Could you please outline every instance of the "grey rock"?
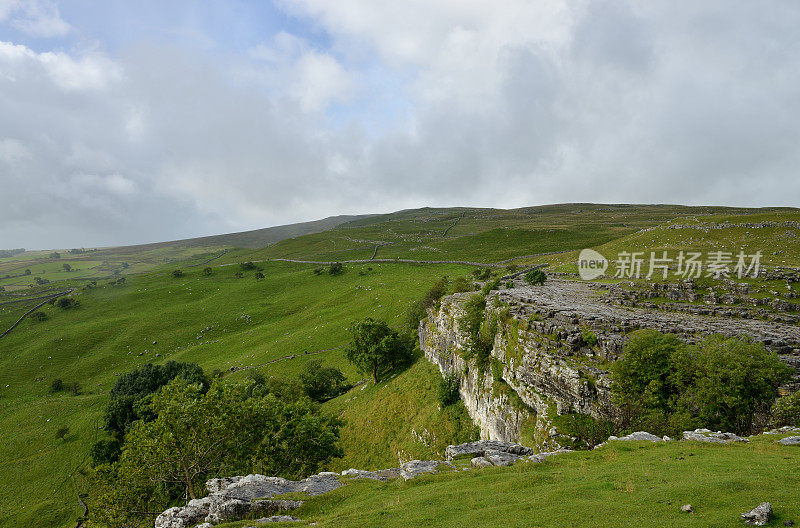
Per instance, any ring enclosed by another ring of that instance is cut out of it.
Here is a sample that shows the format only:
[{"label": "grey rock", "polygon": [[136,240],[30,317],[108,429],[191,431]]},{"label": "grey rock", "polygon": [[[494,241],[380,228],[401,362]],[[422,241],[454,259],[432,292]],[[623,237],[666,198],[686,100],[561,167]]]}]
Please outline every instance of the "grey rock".
[{"label": "grey rock", "polygon": [[289,515],[277,515],[273,516],[261,518],[254,522],[262,524],[264,523],[285,522],[302,522],[302,519]]},{"label": "grey rock", "polygon": [[386,476],[382,476],[375,472],[351,468],[342,472],[341,475],[344,476],[348,476],[354,478],[364,478],[383,481],[388,480]]},{"label": "grey rock", "polygon": [[770,502],[763,502],[756,507],[748,512],[741,514],[741,518],[746,524],[754,526],[763,526],[768,523],[772,515],[772,508]]},{"label": "grey rock", "polygon": [[535,454],[527,457],[528,460],[535,463],[539,463],[543,462],[548,458],[555,455],[572,452],[571,450],[565,449],[560,449],[560,450]]},{"label": "grey rock", "polygon": [[441,461],[426,461],[414,460],[402,464],[400,468],[401,475],[404,480],[409,480],[423,474],[437,473],[440,465],[446,464],[453,467],[449,462]]},{"label": "grey rock", "polygon": [[686,504],[682,506],[681,505],[680,511],[686,513],[695,513],[691,504]]},{"label": "grey rock", "polygon": [[488,460],[482,456],[472,458],[471,462],[471,466],[475,468],[491,467],[492,463]]},{"label": "grey rock", "polygon": [[510,442],[504,442],[492,440],[482,440],[456,445],[449,445],[445,450],[445,456],[447,460],[451,460],[463,457],[483,457],[487,451],[507,453],[519,456],[527,456],[535,453],[534,449]]},{"label": "grey rock", "polygon": [[706,429],[697,429],[693,431],[683,431],[683,440],[723,444],[727,444],[733,442],[749,442],[749,440],[728,432],[712,432]]},{"label": "grey rock", "polygon": [[784,445],[800,445],[800,436],[790,436],[777,441],[776,443]]},{"label": "grey rock", "polygon": [[485,459],[495,466],[503,467],[511,465],[524,457],[506,452],[490,450],[487,450],[484,456]]},{"label": "grey rock", "polygon": [[615,438],[620,441],[645,441],[658,442],[665,441],[661,438],[648,432],[641,431],[637,431],[626,436],[618,438],[614,437],[608,438],[611,440],[611,438]]}]

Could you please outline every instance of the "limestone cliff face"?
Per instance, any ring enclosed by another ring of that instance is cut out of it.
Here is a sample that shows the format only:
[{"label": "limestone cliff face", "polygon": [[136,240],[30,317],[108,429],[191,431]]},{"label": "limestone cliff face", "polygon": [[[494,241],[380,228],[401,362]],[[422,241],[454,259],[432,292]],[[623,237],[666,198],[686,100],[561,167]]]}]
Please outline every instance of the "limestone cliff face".
[{"label": "limestone cliff face", "polygon": [[[443,375],[454,374],[460,379],[460,394],[473,421],[480,427],[482,438],[523,443],[543,449],[558,447],[558,431],[552,425],[553,416],[578,412],[598,418],[613,418],[615,411],[610,395],[609,365],[621,355],[628,332],[640,328],[651,328],[676,334],[690,342],[712,333],[734,336],[746,336],[774,350],[790,365],[800,368],[800,328],[793,324],[734,317],[730,315],[672,313],[616,305],[601,287],[579,282],[550,280],[543,286],[533,287],[517,284],[515,288],[492,292],[487,297],[486,318],[498,321],[491,355],[492,368],[477,369],[475,359],[465,360],[469,337],[460,324],[466,302],[473,293],[456,294],[443,298],[438,309],[431,309],[419,329],[421,347],[428,359],[438,366]],[[795,389],[800,378],[796,377],[790,385]]]}]

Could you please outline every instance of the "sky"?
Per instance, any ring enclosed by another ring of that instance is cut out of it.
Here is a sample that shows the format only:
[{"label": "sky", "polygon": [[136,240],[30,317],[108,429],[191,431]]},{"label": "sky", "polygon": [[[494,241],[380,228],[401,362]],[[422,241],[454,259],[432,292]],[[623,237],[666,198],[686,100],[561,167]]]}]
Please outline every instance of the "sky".
[{"label": "sky", "polygon": [[620,0],[337,0],[171,1],[0,0],[0,248],[66,248],[133,244],[239,231],[345,214],[375,213],[427,206],[518,207],[563,202],[708,204],[747,206],[799,205],[800,193],[800,3],[793,0],[624,1]]}]

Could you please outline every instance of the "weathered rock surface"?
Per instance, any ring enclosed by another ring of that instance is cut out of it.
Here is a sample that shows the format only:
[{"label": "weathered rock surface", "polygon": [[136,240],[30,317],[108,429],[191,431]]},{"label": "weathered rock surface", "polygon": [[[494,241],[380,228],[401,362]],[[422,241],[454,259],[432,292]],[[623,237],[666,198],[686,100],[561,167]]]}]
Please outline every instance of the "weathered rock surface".
[{"label": "weathered rock surface", "polygon": [[[438,366],[443,375],[456,375],[459,380],[459,392],[474,423],[480,428],[482,439],[518,442],[523,428],[535,439],[535,447],[543,451],[559,447],[559,433],[552,425],[553,415],[577,412],[599,418],[612,418],[616,412],[610,396],[610,381],[606,366],[621,355],[629,332],[643,327],[676,334],[688,342],[695,342],[707,335],[746,336],[777,352],[783,361],[800,371],[800,328],[796,324],[747,318],[725,306],[694,305],[687,313],[618,305],[605,285],[552,279],[542,286],[523,286],[492,292],[487,296],[487,317],[498,317],[498,329],[491,353],[492,369],[478,370],[474,360],[464,360],[464,351],[468,349],[469,336],[460,324],[464,304],[473,293],[453,294],[442,299],[438,310],[431,309],[419,329],[421,346],[427,358]],[[800,377],[796,375],[788,389],[800,388]]]},{"label": "weathered rock surface", "polygon": [[427,461],[414,460],[402,464],[400,468],[400,474],[404,480],[409,480],[423,474],[436,473],[439,471],[439,466],[444,465],[454,469],[454,467],[450,462],[444,461],[435,461],[437,460]]},{"label": "weathered rock surface", "polygon": [[648,432],[638,431],[622,437],[609,437],[609,441],[613,440],[624,441],[646,441],[657,442],[666,441],[661,437],[659,437]]},{"label": "weathered rock surface", "polygon": [[796,433],[800,433],[800,427],[786,426],[766,431],[762,434],[779,434]]},{"label": "weathered rock surface", "polygon": [[446,448],[445,455],[447,460],[451,460],[463,457],[482,457],[487,451],[507,453],[519,456],[527,456],[535,453],[534,449],[510,442],[505,442],[486,440],[471,442],[458,445],[451,445]]},{"label": "weathered rock surface", "polygon": [[342,485],[338,478],[339,474],[326,472],[315,475],[299,481],[293,481],[277,477],[270,477],[262,475],[250,475],[208,480],[206,487],[210,493],[207,497],[191,500],[185,507],[174,507],[165,511],[156,518],[155,528],[185,528],[202,521],[214,524],[228,520],[236,520],[252,513],[265,513],[269,514],[299,508],[303,501],[295,500],[276,500],[271,498],[285,493],[304,493],[311,497],[335,489]]},{"label": "weathered rock surface", "polygon": [[479,456],[471,459],[471,467],[476,468],[491,467],[493,464],[483,456]]},{"label": "weathered rock surface", "polygon": [[683,431],[683,440],[706,442],[713,443],[727,444],[733,442],[750,442],[747,438],[740,437],[732,433],[724,432],[713,432],[707,429],[697,429],[693,431]]},{"label": "weathered rock surface", "polygon": [[763,502],[755,508],[746,513],[742,513],[741,517],[745,524],[756,526],[763,526],[768,523],[772,515],[772,508],[770,502]]},{"label": "weathered rock surface", "polygon": [[800,445],[800,436],[789,436],[775,442],[784,445]]}]

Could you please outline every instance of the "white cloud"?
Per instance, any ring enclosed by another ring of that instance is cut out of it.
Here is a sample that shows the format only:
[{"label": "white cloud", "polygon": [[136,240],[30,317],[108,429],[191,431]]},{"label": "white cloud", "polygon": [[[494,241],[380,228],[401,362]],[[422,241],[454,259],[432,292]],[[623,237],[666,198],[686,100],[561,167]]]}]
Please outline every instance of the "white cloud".
[{"label": "white cloud", "polygon": [[47,0],[0,0],[0,22],[10,20],[12,25],[17,29],[31,36],[48,38],[64,36],[72,30],[71,26],[61,18],[58,7],[55,2]]},{"label": "white cloud", "polygon": [[[15,201],[0,209],[0,239],[11,245],[54,245],[68,236],[74,246],[160,240],[305,220],[340,213],[376,212],[423,205],[517,206],[570,201],[720,203],[744,205],[791,205],[800,191],[795,172],[800,160],[800,53],[800,5],[776,2],[768,8],[748,2],[630,2],[621,0],[524,2],[398,2],[297,0],[286,8],[327,36],[328,48],[283,31],[241,56],[154,44],[125,49],[119,56],[79,51],[36,52],[23,46],[0,42],[0,187],[13,189]],[[0,0],[0,18],[17,16],[9,8]]]}]

